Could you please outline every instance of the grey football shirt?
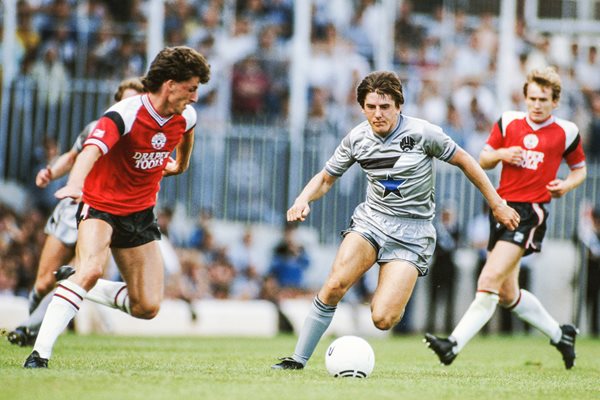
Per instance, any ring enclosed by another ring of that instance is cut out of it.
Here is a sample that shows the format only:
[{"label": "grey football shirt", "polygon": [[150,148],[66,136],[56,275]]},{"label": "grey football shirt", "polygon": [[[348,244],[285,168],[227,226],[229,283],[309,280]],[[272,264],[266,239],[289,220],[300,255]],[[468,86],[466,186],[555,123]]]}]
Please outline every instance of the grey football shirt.
[{"label": "grey football shirt", "polygon": [[383,138],[373,132],[369,123],[365,121],[352,129],[342,141],[326,164],[325,169],[330,175],[339,177],[357,161],[366,174],[368,181],[366,205],[376,211],[393,216],[426,219],[433,219],[435,209],[434,196],[435,188],[434,157],[446,162],[450,160],[458,149],[457,144],[437,126],[421,119],[400,115],[398,123],[393,131]]}]

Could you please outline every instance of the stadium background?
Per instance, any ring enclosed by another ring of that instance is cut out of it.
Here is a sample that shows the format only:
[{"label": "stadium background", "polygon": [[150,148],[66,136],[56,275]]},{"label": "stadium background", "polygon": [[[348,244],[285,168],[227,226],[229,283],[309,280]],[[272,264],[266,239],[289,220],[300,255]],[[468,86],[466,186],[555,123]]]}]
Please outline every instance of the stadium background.
[{"label": "stadium background", "polygon": [[[364,196],[365,184],[356,166],[316,205],[295,239],[307,249],[311,263],[298,290],[280,290],[267,275],[274,248],[280,239],[284,213],[306,181],[321,167],[345,133],[363,117],[352,93],[359,79],[373,69],[393,69],[402,77],[405,88],[405,113],[438,123],[475,157],[479,153],[492,124],[504,109],[522,109],[521,86],[528,69],[555,64],[563,79],[562,101],[556,114],[579,124],[589,163],[588,179],[580,188],[552,204],[548,238],[558,251],[549,259],[534,261],[531,287],[545,290],[545,277],[561,283],[551,297],[574,300],[556,304],[562,316],[584,324],[585,250],[577,239],[578,228],[587,211],[598,203],[598,158],[600,154],[600,61],[596,58],[600,37],[600,1],[366,1],[223,0],[133,1],[5,0],[2,4],[2,86],[0,130],[0,176],[3,180],[0,234],[0,292],[23,297],[32,284],[46,215],[55,203],[51,194],[61,183],[41,192],[32,186],[38,169],[69,148],[79,131],[109,105],[116,83],[124,77],[144,75],[147,61],[163,46],[186,44],[204,53],[213,67],[211,83],[200,89],[195,148],[191,168],[184,176],[164,180],[158,207],[161,216],[173,215],[167,231],[178,252],[181,269],[168,284],[167,295],[194,301],[219,298],[240,299],[264,299],[280,304],[282,300],[309,298],[327,270],[335,247],[353,209]],[[455,314],[461,313],[461,299],[472,297],[476,251],[474,227],[482,208],[482,199],[460,173],[438,162],[437,206],[454,209],[460,237],[457,260],[461,283]],[[247,277],[232,255],[247,227],[255,234],[251,257],[257,273]],[[424,325],[427,282],[420,282],[411,331]],[[359,302],[367,298],[372,281],[365,282],[366,293],[356,293],[353,298]]]}]

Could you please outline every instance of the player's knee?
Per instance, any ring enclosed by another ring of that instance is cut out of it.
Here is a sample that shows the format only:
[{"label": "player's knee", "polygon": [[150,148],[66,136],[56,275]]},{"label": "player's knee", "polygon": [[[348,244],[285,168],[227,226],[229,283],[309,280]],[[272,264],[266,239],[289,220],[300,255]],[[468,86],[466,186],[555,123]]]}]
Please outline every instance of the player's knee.
[{"label": "player's knee", "polygon": [[35,285],[35,289],[38,294],[43,297],[45,295],[49,293],[53,288],[55,283],[55,279],[51,276],[45,276],[43,277],[41,276],[36,279]]},{"label": "player's knee", "polygon": [[502,281],[503,275],[499,273],[488,271],[480,276],[478,280],[478,289],[488,289],[498,287]]},{"label": "player's knee", "polygon": [[515,304],[517,302],[518,296],[514,291],[505,291],[501,290],[499,293],[499,305],[504,308],[512,308]]},{"label": "player's knee", "polygon": [[401,315],[397,317],[395,317],[389,314],[386,314],[373,312],[372,316],[372,320],[376,328],[380,329],[385,331],[390,329],[401,319]]},{"label": "player's knee", "polygon": [[344,295],[347,291],[349,287],[348,285],[341,281],[336,279],[329,279],[324,286],[324,290],[326,298],[322,299],[326,304],[336,304]]},{"label": "player's knee", "polygon": [[81,286],[89,290],[95,285],[98,280],[103,277],[104,272],[102,266],[98,265],[94,266],[88,266],[84,268],[80,268],[76,276]]},{"label": "player's knee", "polygon": [[160,303],[135,303],[131,305],[131,315],[137,318],[142,319],[153,319],[158,314],[160,307]]}]

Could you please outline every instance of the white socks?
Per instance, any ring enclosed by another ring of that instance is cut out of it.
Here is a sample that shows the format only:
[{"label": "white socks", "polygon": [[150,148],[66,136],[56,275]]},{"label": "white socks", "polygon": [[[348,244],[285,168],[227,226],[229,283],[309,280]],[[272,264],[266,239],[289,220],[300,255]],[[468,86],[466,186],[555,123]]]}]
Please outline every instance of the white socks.
[{"label": "white socks", "polygon": [[530,324],[550,338],[553,343],[556,343],[560,341],[562,335],[562,331],[557,321],[553,319],[537,298],[529,292],[521,288],[520,297],[514,306],[513,304],[511,311],[515,313],[520,319]]},{"label": "white socks", "polygon": [[118,309],[131,315],[127,285],[122,282],[115,282],[102,279],[99,279],[93,289],[88,292],[76,284],[69,280],[65,280],[59,283],[45,314],[34,348],[39,353],[41,358],[50,358],[53,346],[59,336],[67,326],[70,321],[77,313],[84,298],[109,307]]},{"label": "white socks", "polygon": [[40,357],[48,359],[51,355],[53,346],[57,338],[61,334],[78,311],[81,304],[86,294],[85,290],[71,281],[65,280],[58,285],[55,293],[49,305],[33,349],[38,352]]},{"label": "white socks", "polygon": [[[499,298],[497,294],[486,292],[477,292],[475,299],[452,333],[449,338],[455,340],[457,344],[454,349],[457,354],[466,344],[489,320],[492,316],[498,303]],[[554,344],[560,341],[562,334],[559,324],[550,315],[535,296],[526,290],[521,289],[520,296],[512,307],[511,311],[515,313],[520,319],[532,325],[550,338]]]},{"label": "white socks", "polygon": [[471,304],[466,312],[461,319],[449,338],[455,340],[457,344],[454,349],[457,354],[479,330],[489,321],[493,314],[500,298],[497,294],[488,292],[477,292],[474,300]]},{"label": "white socks", "polygon": [[96,285],[86,294],[86,299],[109,307],[118,309],[128,314],[131,314],[127,285],[122,282],[118,282],[102,279],[98,279]]}]

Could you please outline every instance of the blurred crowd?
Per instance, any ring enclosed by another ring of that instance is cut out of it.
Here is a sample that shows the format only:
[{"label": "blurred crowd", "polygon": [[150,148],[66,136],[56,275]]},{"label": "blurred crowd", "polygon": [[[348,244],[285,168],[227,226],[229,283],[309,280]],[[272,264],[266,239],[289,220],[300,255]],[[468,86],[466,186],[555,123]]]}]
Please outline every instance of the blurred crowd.
[{"label": "blurred crowd", "polygon": [[[201,118],[226,117],[234,122],[281,121],[288,117],[294,12],[293,0],[254,0],[231,2],[220,0],[165,0],[164,45],[188,45],[205,54],[211,63],[213,80],[201,92],[198,106]],[[499,41],[497,16],[489,12],[473,15],[459,8],[431,7],[430,13],[416,13],[410,0],[399,2],[394,27],[393,65],[405,84],[406,114],[425,118],[439,125],[472,154],[478,154],[492,123],[501,115],[495,94]],[[52,86],[51,95],[55,96],[75,78],[113,79],[143,75],[146,67],[146,34],[151,2],[140,0],[119,1],[105,0],[19,0],[16,57],[20,73],[37,79],[40,85]],[[365,74],[374,69],[381,22],[386,11],[377,0],[332,1],[313,0],[309,60],[304,60],[308,75],[309,105],[306,135],[309,140],[327,140],[340,137],[362,117],[355,102],[354,87]],[[580,126],[590,159],[600,156],[600,61],[597,54],[598,36],[531,31],[521,16],[515,26],[516,42],[514,54],[505,54],[509,71],[504,71],[511,96],[511,109],[522,109],[522,84],[529,69],[551,65],[558,67],[563,80],[563,96],[557,115],[575,121]]]}]

